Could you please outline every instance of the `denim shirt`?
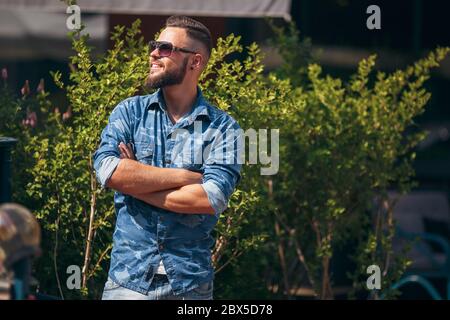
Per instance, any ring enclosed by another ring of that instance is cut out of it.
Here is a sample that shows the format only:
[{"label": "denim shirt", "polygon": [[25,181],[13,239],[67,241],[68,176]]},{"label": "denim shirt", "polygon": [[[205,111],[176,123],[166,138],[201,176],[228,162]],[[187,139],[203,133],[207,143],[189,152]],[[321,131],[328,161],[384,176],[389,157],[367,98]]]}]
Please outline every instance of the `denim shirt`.
[{"label": "denim shirt", "polygon": [[[243,147],[239,142],[242,137],[241,129],[233,117],[206,102],[199,87],[197,98],[190,112],[174,124],[169,119],[161,90],[149,95],[128,98],[117,105],[110,116],[109,121],[102,133],[99,147],[94,156],[94,166],[99,183],[104,187],[121,160],[118,146],[120,142],[131,143],[137,161],[153,166],[169,168],[183,168],[203,173],[202,185],[215,214],[181,214],[155,207],[126,194],[115,192],[114,199],[116,215],[116,223],[113,239],[109,276],[114,281],[124,287],[144,294],[148,293],[151,281],[161,261],[164,267],[174,294],[181,294],[196,288],[203,283],[214,280],[214,272],[211,262],[211,249],[215,242],[211,233],[217,222],[220,215],[226,208],[230,197],[240,178],[241,162],[236,160]],[[240,136],[227,134],[230,132],[241,132]]]}]

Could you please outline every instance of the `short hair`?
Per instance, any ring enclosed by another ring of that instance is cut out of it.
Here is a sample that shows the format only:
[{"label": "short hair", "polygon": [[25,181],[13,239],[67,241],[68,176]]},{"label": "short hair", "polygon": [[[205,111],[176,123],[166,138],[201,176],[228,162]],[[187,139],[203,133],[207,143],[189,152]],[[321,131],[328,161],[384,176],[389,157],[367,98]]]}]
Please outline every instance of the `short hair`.
[{"label": "short hair", "polygon": [[170,16],[166,21],[166,27],[175,27],[182,28],[186,30],[187,34],[190,38],[198,41],[203,44],[207,51],[209,57],[212,49],[212,45],[211,34],[209,30],[205,25],[198,21],[188,17],[184,16]]}]

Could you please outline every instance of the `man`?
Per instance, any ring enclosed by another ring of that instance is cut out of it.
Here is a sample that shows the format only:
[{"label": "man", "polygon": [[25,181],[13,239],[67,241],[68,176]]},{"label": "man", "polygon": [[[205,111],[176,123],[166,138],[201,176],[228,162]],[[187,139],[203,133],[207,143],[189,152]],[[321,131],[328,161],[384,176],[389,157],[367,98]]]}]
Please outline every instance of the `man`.
[{"label": "man", "polygon": [[129,98],[117,105],[110,116],[108,125],[102,132],[100,145],[94,156],[94,166],[101,185],[117,190],[114,198],[117,217],[109,276],[104,288],[103,299],[212,299],[214,273],[211,263],[211,249],[214,243],[211,233],[221,213],[226,209],[228,201],[241,175],[236,145],[241,136],[229,134],[241,130],[235,120],[224,112],[210,105],[204,98],[198,85],[199,77],[206,66],[211,52],[211,34],[203,24],[187,17],[174,16],[169,18],[157,41],[151,42],[150,67],[147,84],[150,88],[158,89],[154,94]]}]

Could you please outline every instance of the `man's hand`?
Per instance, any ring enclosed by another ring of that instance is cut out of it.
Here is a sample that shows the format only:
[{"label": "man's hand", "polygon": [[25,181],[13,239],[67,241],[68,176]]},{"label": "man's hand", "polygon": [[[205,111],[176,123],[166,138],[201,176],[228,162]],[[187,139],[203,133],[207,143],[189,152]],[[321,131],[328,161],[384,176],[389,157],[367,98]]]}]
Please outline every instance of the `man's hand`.
[{"label": "man's hand", "polygon": [[136,160],[135,156],[132,149],[131,144],[125,144],[122,142],[120,142],[118,147],[119,147],[120,154],[120,158],[123,159],[127,159]]}]

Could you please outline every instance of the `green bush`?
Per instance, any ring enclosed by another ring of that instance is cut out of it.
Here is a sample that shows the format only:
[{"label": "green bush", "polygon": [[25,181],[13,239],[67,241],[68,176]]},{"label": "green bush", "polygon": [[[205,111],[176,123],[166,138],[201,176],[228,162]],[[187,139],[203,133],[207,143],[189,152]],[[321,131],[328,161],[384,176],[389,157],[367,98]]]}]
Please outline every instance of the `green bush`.
[{"label": "green bush", "polygon": [[[431,70],[447,55],[448,49],[439,49],[405,70],[388,74],[372,72],[376,57],[369,57],[360,63],[357,73],[348,82],[329,76],[323,76],[319,65],[310,63],[310,55],[300,50],[293,57],[291,48],[309,48],[302,44],[294,28],[278,31],[277,46],[288,60],[276,72],[265,74],[259,47],[255,43],[246,48],[247,57],[242,61],[230,60],[230,55],[244,50],[238,37],[231,35],[218,41],[209,65],[201,80],[201,87],[210,101],[236,118],[243,129],[280,129],[280,169],[276,176],[261,176],[261,165],[244,165],[242,181],[230,201],[229,209],[220,217],[216,232],[216,245],[213,251],[213,261],[217,273],[216,298],[262,298],[291,296],[290,290],[306,283],[310,285],[318,298],[332,298],[334,281],[332,270],[333,254],[349,242],[355,267],[350,277],[356,292],[365,285],[365,267],[377,263],[386,274],[382,281],[384,291],[400,277],[408,262],[402,257],[394,257],[391,244],[395,225],[390,212],[374,211],[374,202],[385,201],[387,188],[397,188],[404,192],[411,188],[413,149],[424,134],[405,135],[407,128],[414,124],[413,118],[422,112],[431,95],[422,88]],[[69,84],[62,83],[59,71],[53,74],[55,82],[66,93],[72,116],[51,110],[46,92],[41,92],[36,99],[25,96],[18,100],[5,89],[0,95],[0,114],[11,117],[7,125],[0,125],[0,134],[18,137],[21,141],[16,153],[15,184],[15,200],[29,206],[40,220],[43,230],[43,255],[35,264],[41,292],[72,298],[99,298],[106,280],[114,216],[112,192],[100,189],[95,179],[91,159],[109,115],[116,104],[127,97],[143,92],[142,85],[148,71],[148,50],[139,34],[139,21],[129,28],[116,27],[112,35],[113,47],[97,62],[91,58],[86,36],[73,35],[74,54]],[[75,264],[83,267],[82,291],[69,291],[65,284],[67,278],[66,267]],[[23,130],[20,121],[29,104],[40,111],[40,126]]]}]

